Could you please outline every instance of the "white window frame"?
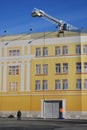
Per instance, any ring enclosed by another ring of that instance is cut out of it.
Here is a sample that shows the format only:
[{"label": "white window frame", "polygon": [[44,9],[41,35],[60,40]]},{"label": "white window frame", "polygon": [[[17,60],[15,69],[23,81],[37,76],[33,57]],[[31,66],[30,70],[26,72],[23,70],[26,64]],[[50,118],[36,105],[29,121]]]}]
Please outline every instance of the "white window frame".
[{"label": "white window frame", "polygon": [[84,72],[86,72],[87,74],[87,62],[85,62],[84,65]]},{"label": "white window frame", "polygon": [[57,46],[55,48],[55,55],[58,56],[60,55],[60,48],[61,47]]},{"label": "white window frame", "polygon": [[38,91],[40,90],[40,80],[36,80],[35,83],[35,90]]},{"label": "white window frame", "polygon": [[55,70],[56,74],[60,74],[61,72],[61,64],[60,63],[56,63],[55,66]]},{"label": "white window frame", "polygon": [[13,49],[9,50],[9,56],[19,56],[20,54],[20,50],[18,49],[11,50]]},{"label": "white window frame", "polygon": [[48,88],[48,81],[46,80],[42,80],[42,88],[43,90],[47,90]]},{"label": "white window frame", "polygon": [[41,65],[40,64],[36,64],[36,75],[42,74],[41,73]]},{"label": "white window frame", "polygon": [[76,45],[76,54],[81,54],[81,45]]},{"label": "white window frame", "polygon": [[36,48],[36,54],[37,58],[39,56],[41,56],[41,48]]},{"label": "white window frame", "polygon": [[76,63],[76,73],[81,73],[81,62],[77,62],[79,63]]},{"label": "white window frame", "polygon": [[68,63],[63,63],[63,73],[68,73]]},{"label": "white window frame", "polygon": [[63,47],[62,51],[63,55],[67,55],[68,53],[68,46],[63,46]]},{"label": "white window frame", "polygon": [[87,89],[87,79],[84,79],[84,89]]},{"label": "white window frame", "polygon": [[60,90],[60,80],[55,80],[55,90]]},{"label": "white window frame", "polygon": [[19,86],[19,82],[9,82],[9,92],[14,92],[18,90]]},{"label": "white window frame", "polygon": [[8,69],[9,75],[19,75],[19,71],[20,69],[19,65],[11,65],[13,66],[9,66]]},{"label": "white window frame", "polygon": [[79,90],[81,89],[81,79],[77,79],[76,82],[76,89]]},{"label": "white window frame", "polygon": [[48,74],[48,64],[43,64],[43,74]]},{"label": "white window frame", "polygon": [[63,90],[67,90],[68,88],[68,80],[66,79],[65,78],[62,82],[63,86]]},{"label": "white window frame", "polygon": [[87,54],[87,45],[83,45],[83,53],[86,54]]},{"label": "white window frame", "polygon": [[43,56],[48,56],[48,47],[43,47]]}]

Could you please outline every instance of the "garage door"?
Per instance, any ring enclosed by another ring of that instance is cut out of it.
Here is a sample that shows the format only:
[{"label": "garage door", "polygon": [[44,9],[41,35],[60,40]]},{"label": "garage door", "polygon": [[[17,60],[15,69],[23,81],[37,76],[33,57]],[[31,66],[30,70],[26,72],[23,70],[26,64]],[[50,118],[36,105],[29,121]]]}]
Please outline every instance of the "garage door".
[{"label": "garage door", "polygon": [[44,101],[44,117],[47,118],[58,118],[59,116],[59,102],[57,101]]}]

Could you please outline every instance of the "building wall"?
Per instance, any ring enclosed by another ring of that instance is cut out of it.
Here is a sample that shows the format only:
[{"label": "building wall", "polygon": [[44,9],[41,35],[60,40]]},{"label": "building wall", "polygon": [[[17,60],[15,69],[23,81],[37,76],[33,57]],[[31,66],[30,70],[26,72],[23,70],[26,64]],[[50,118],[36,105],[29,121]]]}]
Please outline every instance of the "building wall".
[{"label": "building wall", "polygon": [[[87,79],[87,74],[84,70],[84,64],[86,61],[86,54],[84,54],[83,50],[83,46],[87,44],[87,40],[86,36],[82,35],[84,36],[74,36],[55,38],[46,38],[36,39],[32,40],[27,38],[21,40],[22,37],[16,40],[12,40],[11,37],[7,39],[11,39],[9,40],[5,40],[0,42],[0,79],[1,77],[0,84],[0,116],[7,116],[12,113],[16,116],[16,112],[20,109],[23,113],[22,116],[39,117],[45,117],[41,114],[43,113],[42,106],[42,99],[43,101],[47,100],[51,100],[55,101],[56,100],[60,101],[61,100],[65,102],[64,104],[65,104],[63,109],[64,113],[63,114],[64,118],[87,118],[86,114],[87,112],[87,107],[86,100],[87,96],[86,89],[84,89],[84,79]],[[19,66],[19,70],[18,74],[9,74],[9,66]],[[9,56],[9,51],[11,50],[20,50],[20,52],[19,56]],[[55,66],[58,62],[59,63],[61,67],[61,72],[57,74],[55,70]],[[81,72],[79,73],[76,72],[76,63],[78,63],[81,62]],[[77,79],[81,79],[81,89],[76,89],[76,81]],[[59,90],[55,90],[55,80],[60,80],[60,88]],[[47,90],[43,90],[43,83],[42,85],[43,80],[47,80],[48,82],[48,86]],[[55,49],[56,45],[60,47],[60,54],[59,56],[55,56]],[[48,72],[47,74],[43,74],[43,67],[44,63],[48,65]],[[68,64],[68,73],[64,73],[63,70],[63,66],[64,62]],[[64,80],[67,79],[68,81],[68,89],[63,89],[63,80]],[[14,87],[14,86],[15,82],[12,87],[16,89],[9,90],[9,83],[10,83],[15,81],[18,84]],[[76,54],[76,47],[77,45],[81,45],[81,54]],[[47,56],[43,56],[43,50],[44,46],[48,48],[48,54]],[[41,70],[40,74],[36,74],[36,65],[40,64]],[[68,54],[64,55],[63,53],[63,49],[64,45],[68,47]],[[40,82],[40,89],[38,90],[35,89],[36,84],[35,83],[38,79]],[[36,48],[40,48],[41,50],[41,54],[40,56],[36,56]]]}]

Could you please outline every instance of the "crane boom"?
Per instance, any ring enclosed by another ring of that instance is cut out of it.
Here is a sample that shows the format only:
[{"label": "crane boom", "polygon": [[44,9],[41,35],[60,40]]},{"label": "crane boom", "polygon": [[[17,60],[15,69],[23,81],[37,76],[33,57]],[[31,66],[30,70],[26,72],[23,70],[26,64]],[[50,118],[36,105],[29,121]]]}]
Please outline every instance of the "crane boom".
[{"label": "crane boom", "polygon": [[61,20],[59,20],[47,14],[43,11],[36,8],[34,8],[34,10],[32,12],[32,17],[40,17],[44,18],[49,21],[50,21],[58,26],[59,30],[59,31],[66,30],[73,30],[77,29],[77,28],[69,24],[68,24],[65,22]]}]

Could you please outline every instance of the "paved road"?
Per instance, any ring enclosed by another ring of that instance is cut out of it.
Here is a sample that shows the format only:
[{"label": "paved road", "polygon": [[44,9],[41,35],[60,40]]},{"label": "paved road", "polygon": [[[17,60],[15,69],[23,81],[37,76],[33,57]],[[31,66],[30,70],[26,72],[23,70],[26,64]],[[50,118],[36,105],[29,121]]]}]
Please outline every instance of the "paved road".
[{"label": "paved road", "polygon": [[20,121],[15,120],[17,119],[7,119],[9,118],[5,119],[7,118],[2,119],[1,117],[0,122],[0,130],[87,130],[87,121],[74,121],[76,120],[71,121],[67,120],[69,121],[57,120],[39,120],[41,119],[37,120],[23,119]]}]

